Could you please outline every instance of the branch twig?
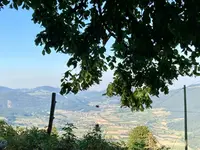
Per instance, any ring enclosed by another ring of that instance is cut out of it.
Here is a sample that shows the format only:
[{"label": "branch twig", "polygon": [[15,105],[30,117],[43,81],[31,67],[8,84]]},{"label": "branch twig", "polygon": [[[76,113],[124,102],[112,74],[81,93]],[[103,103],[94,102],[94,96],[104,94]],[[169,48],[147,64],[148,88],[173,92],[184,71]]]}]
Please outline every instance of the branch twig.
[{"label": "branch twig", "polygon": [[[118,38],[116,36],[106,24],[104,20],[103,21],[103,16],[100,2],[101,1],[97,0],[97,4],[100,17],[101,23],[102,23],[104,28],[108,31],[110,35],[107,35],[107,37],[106,41],[102,42],[104,43],[104,46],[110,38],[111,36],[115,38]],[[105,33],[106,35],[106,32]]]}]

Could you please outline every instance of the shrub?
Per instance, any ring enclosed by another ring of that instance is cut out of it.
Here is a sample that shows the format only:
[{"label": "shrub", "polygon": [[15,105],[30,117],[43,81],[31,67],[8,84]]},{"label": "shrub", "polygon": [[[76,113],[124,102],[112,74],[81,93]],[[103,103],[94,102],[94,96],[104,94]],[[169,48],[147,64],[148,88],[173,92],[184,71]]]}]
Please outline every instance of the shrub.
[{"label": "shrub", "polygon": [[[125,144],[121,143],[112,142],[105,139],[98,124],[90,131],[83,136],[83,138],[79,139],[75,136],[74,131],[77,128],[72,124],[67,124],[63,129],[64,133],[60,136],[58,135],[55,126],[51,135],[48,135],[45,129],[39,129],[33,126],[31,129],[25,128],[16,127],[15,129],[4,121],[0,121],[0,135],[3,137],[0,137],[0,150],[6,147],[6,150],[128,150]],[[151,141],[149,137],[155,142],[154,138],[150,132],[147,127],[141,126],[132,130],[130,134],[128,144],[129,150],[142,150],[149,149],[148,144],[147,146],[147,141]],[[168,150],[164,147],[158,150]]]},{"label": "shrub", "polygon": [[58,144],[58,140],[56,135],[53,135],[49,136],[44,130],[40,130],[37,128],[34,127],[30,129],[25,129],[18,135],[12,138],[13,139],[12,142],[10,142],[7,148],[7,150],[14,150],[12,149],[19,150],[28,150],[32,149],[45,150],[52,150],[56,149],[56,148]]},{"label": "shrub", "polygon": [[7,142],[4,138],[0,137],[0,150],[4,150],[6,148],[7,144]]},{"label": "shrub", "polygon": [[72,124],[69,123],[65,125],[67,126],[62,129],[64,132],[64,133],[61,138],[59,142],[61,144],[59,144],[57,149],[60,150],[77,150],[78,148],[78,144],[77,137],[75,135],[73,130],[77,128]]},{"label": "shrub", "polygon": [[128,142],[128,149],[131,150],[147,150],[151,149],[158,150],[159,148],[157,144],[157,140],[156,139],[153,135],[148,128],[149,127],[143,126],[139,126],[135,128],[130,132]]},{"label": "shrub", "polygon": [[5,121],[1,120],[0,121],[0,133],[1,137],[5,139],[6,140],[8,140],[12,137],[17,135],[17,133],[14,128],[6,123]]},{"label": "shrub", "polygon": [[121,147],[118,143],[118,145],[108,141],[104,138],[103,137],[101,130],[98,124],[97,124],[92,131],[87,133],[80,142],[79,144],[80,148],[80,150],[123,150],[126,148]]}]

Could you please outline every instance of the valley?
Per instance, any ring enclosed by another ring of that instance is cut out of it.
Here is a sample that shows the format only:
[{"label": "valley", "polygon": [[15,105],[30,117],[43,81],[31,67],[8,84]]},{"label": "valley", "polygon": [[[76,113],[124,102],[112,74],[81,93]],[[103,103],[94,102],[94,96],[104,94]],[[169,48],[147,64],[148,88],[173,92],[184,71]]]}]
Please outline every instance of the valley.
[{"label": "valley", "polygon": [[[149,127],[158,140],[161,145],[167,145],[173,149],[180,150],[184,148],[183,103],[183,92],[180,90],[172,90],[169,95],[158,98],[154,98],[153,108],[146,110],[143,112],[132,112],[127,108],[120,108],[120,99],[117,97],[110,98],[102,95],[105,91],[99,92],[90,91],[82,92],[76,95],[70,94],[65,97],[57,94],[57,99],[54,123],[55,127],[60,131],[66,123],[72,123],[77,127],[76,131],[76,135],[80,137],[82,135],[92,128],[95,124],[99,124],[104,132],[106,138],[114,140],[126,141],[130,130],[135,127],[141,125],[145,125]],[[4,119],[10,124],[16,126],[30,127],[33,126],[44,128],[48,125],[49,113],[51,98],[51,92],[59,92],[59,88],[44,86],[32,89],[11,89],[3,87],[0,88],[0,119]],[[200,87],[196,85],[188,88],[188,127],[189,145],[191,150],[197,150],[200,146],[198,140],[200,137],[200,132],[196,132],[200,130],[200,121],[197,119],[200,117],[200,113],[198,113],[198,108],[200,108],[200,104],[198,101]],[[99,104],[99,108],[94,107]]]}]

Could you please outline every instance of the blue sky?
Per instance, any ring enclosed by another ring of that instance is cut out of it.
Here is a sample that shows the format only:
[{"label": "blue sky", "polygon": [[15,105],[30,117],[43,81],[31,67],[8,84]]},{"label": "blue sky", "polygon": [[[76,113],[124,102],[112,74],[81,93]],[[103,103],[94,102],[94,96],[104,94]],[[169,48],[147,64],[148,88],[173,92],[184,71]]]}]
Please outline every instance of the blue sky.
[{"label": "blue sky", "polygon": [[[67,69],[65,64],[68,59],[68,55],[60,54],[54,52],[49,55],[43,56],[41,52],[43,47],[35,47],[34,40],[37,33],[42,30],[40,26],[35,24],[31,21],[31,17],[32,13],[30,11],[20,10],[19,11],[8,9],[4,9],[0,11],[0,19],[1,17],[0,26],[0,81],[0,86],[5,86],[13,88],[32,88],[38,86],[45,85],[56,86],[56,87],[60,86],[60,80],[62,77],[62,75],[65,71]],[[182,87],[184,84],[188,85],[200,81],[200,78],[195,78],[183,77],[176,81],[172,88],[177,88]],[[100,86],[95,86],[91,89],[96,90],[101,90],[105,88],[108,83],[112,80],[112,72],[104,73],[103,81]]]},{"label": "blue sky", "polygon": [[0,13],[0,18],[2,19],[0,23],[0,64],[1,72],[0,85],[7,86],[15,88],[29,87],[33,87],[41,85],[48,85],[59,86],[59,82],[65,69],[64,67],[68,57],[67,55],[52,53],[51,55],[47,55],[43,56],[41,52],[42,47],[35,47],[34,40],[36,35],[41,29],[39,25],[34,24],[31,20],[31,12],[21,10],[17,11],[9,9],[3,9]]}]

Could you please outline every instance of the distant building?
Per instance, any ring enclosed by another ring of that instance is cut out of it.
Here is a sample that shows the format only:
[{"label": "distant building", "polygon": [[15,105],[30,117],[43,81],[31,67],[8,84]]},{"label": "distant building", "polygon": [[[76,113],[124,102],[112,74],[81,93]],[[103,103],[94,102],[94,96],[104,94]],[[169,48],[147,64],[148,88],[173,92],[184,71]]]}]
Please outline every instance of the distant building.
[{"label": "distant building", "polygon": [[9,100],[7,100],[7,108],[12,108],[12,102]]}]

